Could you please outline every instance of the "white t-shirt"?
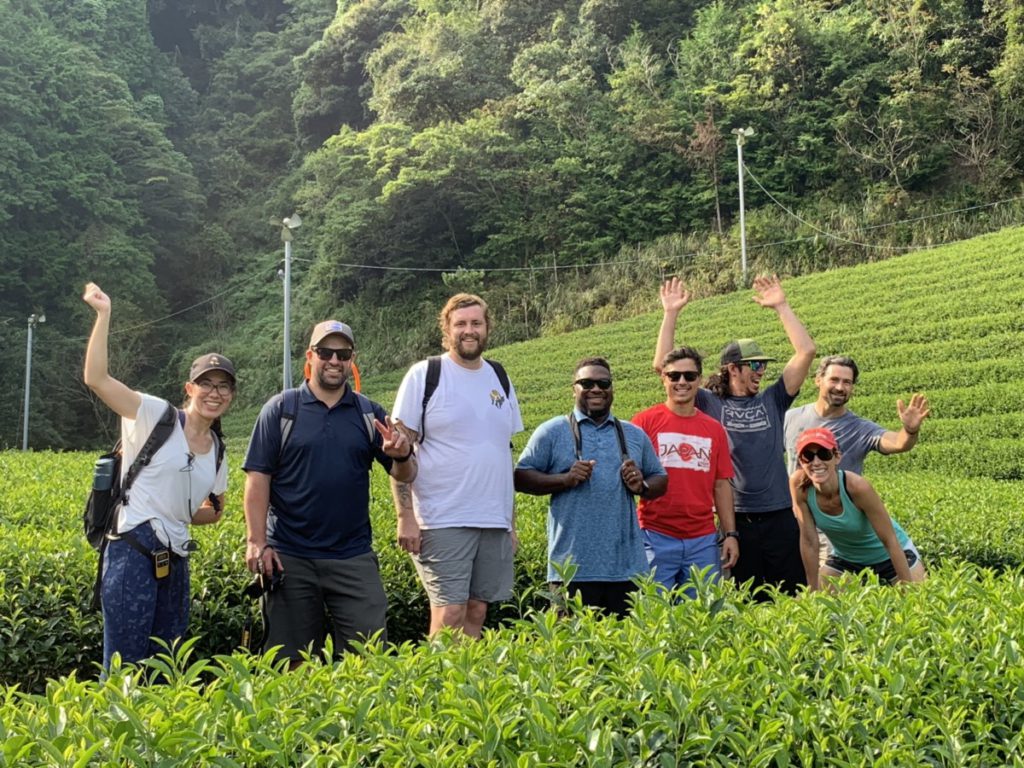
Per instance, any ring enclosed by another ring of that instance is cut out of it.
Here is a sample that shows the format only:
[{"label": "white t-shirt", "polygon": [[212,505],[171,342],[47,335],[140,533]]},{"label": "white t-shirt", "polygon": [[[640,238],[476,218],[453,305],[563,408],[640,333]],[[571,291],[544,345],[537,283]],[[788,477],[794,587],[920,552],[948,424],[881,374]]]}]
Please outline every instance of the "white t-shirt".
[{"label": "white t-shirt", "polygon": [[[513,508],[513,465],[510,447],[511,436],[524,429],[513,387],[507,398],[494,368],[485,362],[478,370],[461,367],[444,354],[438,385],[427,406],[425,441],[417,446],[418,474],[412,485],[414,514],[423,529],[456,527],[511,528]],[[392,415],[410,428],[422,433],[421,416],[427,361],[420,361],[409,370],[400,385]]]},{"label": "white t-shirt", "polygon": [[[128,494],[128,502],[119,509],[117,531],[122,532],[152,520],[152,526],[159,540],[180,555],[186,555],[185,544],[189,539],[188,528],[192,515],[211,493],[221,495],[227,488],[227,461],[222,462],[219,473],[216,468],[216,441],[209,452],[190,459],[190,450],[182,427],[176,418],[173,433],[153,456],[150,464],[139,472]],[[122,484],[128,470],[169,404],[165,400],[141,393],[142,400],[135,419],[121,418],[121,435],[123,454],[121,469]]]}]

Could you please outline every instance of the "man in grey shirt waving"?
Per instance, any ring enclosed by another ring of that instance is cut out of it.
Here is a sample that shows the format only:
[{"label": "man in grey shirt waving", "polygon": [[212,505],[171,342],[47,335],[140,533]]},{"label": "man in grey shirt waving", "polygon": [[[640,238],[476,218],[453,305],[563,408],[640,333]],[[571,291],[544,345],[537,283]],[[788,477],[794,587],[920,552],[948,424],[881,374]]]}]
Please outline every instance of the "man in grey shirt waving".
[{"label": "man in grey shirt waving", "polygon": [[929,414],[928,401],[924,394],[914,394],[906,406],[902,400],[897,400],[897,411],[902,427],[898,432],[886,430],[883,426],[857,415],[848,409],[847,405],[859,376],[859,370],[854,360],[849,356],[832,355],[821,359],[814,381],[818,387],[818,397],[816,401],[788,411],[785,418],[785,440],[790,472],[795,471],[798,466],[795,448],[797,438],[805,429],[825,427],[833,431],[841,450],[840,469],[863,475],[863,462],[868,452],[873,450],[885,455],[901,453],[911,450],[917,442],[922,423]]}]

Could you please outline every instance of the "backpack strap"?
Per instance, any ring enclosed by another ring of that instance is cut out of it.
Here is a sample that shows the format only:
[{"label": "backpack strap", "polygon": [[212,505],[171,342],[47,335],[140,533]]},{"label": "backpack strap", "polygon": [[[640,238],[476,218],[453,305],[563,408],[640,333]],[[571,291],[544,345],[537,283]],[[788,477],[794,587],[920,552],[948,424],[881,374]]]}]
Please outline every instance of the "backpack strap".
[{"label": "backpack strap", "polygon": [[298,412],[299,400],[299,391],[296,387],[282,391],[282,404],[280,418],[280,447],[278,457],[278,464],[280,464],[287,443],[290,438]]},{"label": "backpack strap", "polygon": [[[582,438],[578,422],[573,411],[567,417],[574,441],[576,460],[582,461]],[[623,428],[619,420],[614,415],[611,419],[616,430],[622,461],[625,461],[630,458],[628,451]]]},{"label": "backpack strap", "polygon": [[624,432],[621,422],[616,417],[612,417],[613,422],[616,430],[620,449],[620,453],[623,461],[627,461],[630,457],[628,453]]},{"label": "backpack strap", "polygon": [[376,429],[374,423],[376,415],[373,409],[373,405],[369,398],[354,390],[353,391],[359,405],[361,413],[367,433],[370,444],[373,445],[376,435]]},{"label": "backpack strap", "polygon": [[499,362],[485,358],[485,362],[491,366],[497,376],[506,396],[509,397],[511,390],[511,384],[507,373],[503,367]]},{"label": "backpack strap", "polygon": [[425,431],[426,412],[427,406],[438,385],[441,371],[441,356],[432,356],[427,359],[427,368],[422,405],[419,435],[419,443],[423,443],[425,436]]},{"label": "backpack strap", "polygon": [[[442,356],[432,356],[427,359],[427,369],[422,404],[419,437],[418,442],[422,443],[425,437],[425,426],[427,406],[439,383],[442,361]],[[510,397],[511,389],[510,378],[502,365],[496,361],[485,359],[486,363],[491,367],[499,380],[506,397]]]},{"label": "backpack strap", "polygon": [[[215,466],[215,472],[219,473],[219,470],[223,462],[226,446],[217,433],[211,430],[211,434],[216,451]],[[216,513],[220,513],[221,509],[220,499],[212,492],[207,496]],[[186,421],[186,414],[184,410],[178,408],[178,421],[184,431]]]},{"label": "backpack strap", "polygon": [[[102,575],[106,550],[110,536],[116,531],[118,517],[116,506],[128,504],[128,491],[141,470],[151,462],[153,456],[167,440],[173,432],[176,419],[181,417],[176,407],[168,403],[167,408],[155,426],[127,472],[116,497],[110,503],[115,507],[99,548],[96,578],[94,582],[92,598],[90,602],[90,610],[98,610],[101,604],[102,590]],[[119,454],[123,448],[119,439],[111,454]]]},{"label": "backpack strap", "polygon": [[122,483],[117,503],[127,504],[129,500],[128,493],[140,471],[150,463],[154,455],[167,440],[173,432],[178,411],[174,406],[169,403],[167,408],[155,426],[133,462],[129,468]]}]

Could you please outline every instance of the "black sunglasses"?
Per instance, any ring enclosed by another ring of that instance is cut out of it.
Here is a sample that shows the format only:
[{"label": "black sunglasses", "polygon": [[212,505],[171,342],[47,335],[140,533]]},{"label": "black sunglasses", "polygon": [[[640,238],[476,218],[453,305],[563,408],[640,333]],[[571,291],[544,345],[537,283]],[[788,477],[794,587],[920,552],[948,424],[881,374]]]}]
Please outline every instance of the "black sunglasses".
[{"label": "black sunglasses", "polygon": [[754,373],[761,373],[766,371],[768,366],[767,361],[762,361],[757,360],[753,361],[743,362],[736,364],[739,366],[748,365]]},{"label": "black sunglasses", "polygon": [[583,391],[588,391],[594,388],[595,386],[601,390],[609,390],[612,386],[612,379],[581,379],[574,382],[576,385],[580,386]]},{"label": "black sunglasses", "polygon": [[664,376],[674,383],[679,381],[681,378],[691,383],[699,379],[701,374],[695,371],[664,371]]},{"label": "black sunglasses", "polygon": [[313,351],[321,361],[330,361],[335,355],[341,361],[350,361],[355,351],[351,348],[343,348],[339,349],[326,347],[314,347]]},{"label": "black sunglasses", "polygon": [[833,459],[835,454],[833,450],[819,446],[817,449],[812,448],[808,448],[801,452],[798,457],[801,463],[809,464],[813,462],[815,456],[823,462],[827,462]]}]

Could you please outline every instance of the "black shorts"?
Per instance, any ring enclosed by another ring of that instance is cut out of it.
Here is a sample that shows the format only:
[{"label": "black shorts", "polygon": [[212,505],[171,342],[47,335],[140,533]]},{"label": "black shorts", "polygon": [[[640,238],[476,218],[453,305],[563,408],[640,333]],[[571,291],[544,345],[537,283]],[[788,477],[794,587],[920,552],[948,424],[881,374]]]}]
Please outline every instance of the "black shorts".
[{"label": "black shorts", "polygon": [[[834,570],[844,573],[859,573],[866,570],[873,571],[879,579],[891,583],[897,580],[896,570],[891,558],[875,564],[864,564],[852,562],[838,557],[833,553],[826,558],[825,566]],[[908,562],[908,566],[912,568],[919,560],[916,548],[909,547],[903,550]]]}]

